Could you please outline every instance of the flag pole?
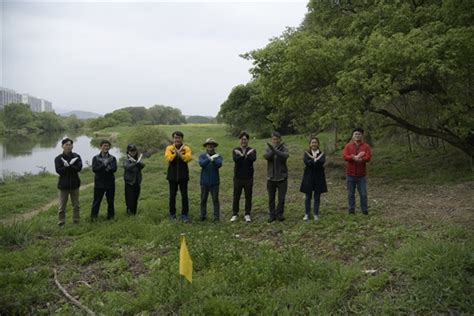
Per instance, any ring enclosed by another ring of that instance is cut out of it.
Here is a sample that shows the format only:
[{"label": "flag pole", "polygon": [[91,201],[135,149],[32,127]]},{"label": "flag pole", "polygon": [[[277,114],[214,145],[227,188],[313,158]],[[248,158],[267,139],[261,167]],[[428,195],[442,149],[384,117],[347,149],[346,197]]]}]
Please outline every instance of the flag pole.
[{"label": "flag pole", "polygon": [[[184,279],[184,275],[183,277],[180,273],[179,278],[179,296],[181,303],[183,303],[182,300],[183,295],[182,295]],[[181,249],[183,238],[185,238],[185,233],[181,233],[180,236],[180,249]],[[181,258],[180,259],[181,261]]]}]

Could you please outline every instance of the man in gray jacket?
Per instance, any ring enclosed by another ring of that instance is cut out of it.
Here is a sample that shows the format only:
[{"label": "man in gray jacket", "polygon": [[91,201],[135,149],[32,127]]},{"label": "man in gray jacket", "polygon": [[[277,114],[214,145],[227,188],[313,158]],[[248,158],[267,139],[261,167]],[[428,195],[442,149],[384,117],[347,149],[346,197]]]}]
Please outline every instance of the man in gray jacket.
[{"label": "man in gray jacket", "polygon": [[[279,132],[274,131],[272,134],[272,143],[267,143],[267,148],[264,157],[267,161],[267,189],[269,197],[269,217],[268,222],[271,223],[276,219],[283,222],[285,219],[283,215],[285,199],[288,185],[288,177],[287,160],[289,156],[288,150],[285,145],[281,141],[281,136]],[[278,191],[278,205],[275,210],[275,199],[277,189]]]}]

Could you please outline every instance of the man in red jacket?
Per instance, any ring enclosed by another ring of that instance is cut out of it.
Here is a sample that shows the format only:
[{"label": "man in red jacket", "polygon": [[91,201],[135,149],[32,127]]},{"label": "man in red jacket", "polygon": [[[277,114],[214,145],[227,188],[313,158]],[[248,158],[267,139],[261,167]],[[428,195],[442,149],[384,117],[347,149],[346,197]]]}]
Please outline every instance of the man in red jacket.
[{"label": "man in red jacket", "polygon": [[366,163],[370,161],[372,157],[370,146],[366,143],[363,142],[363,138],[364,130],[361,128],[357,128],[353,130],[351,142],[345,145],[343,152],[343,157],[345,161],[347,161],[346,173],[348,196],[348,208],[349,214],[354,214],[355,210],[355,190],[357,186],[360,198],[361,209],[364,215],[368,215],[367,189],[366,178]]}]

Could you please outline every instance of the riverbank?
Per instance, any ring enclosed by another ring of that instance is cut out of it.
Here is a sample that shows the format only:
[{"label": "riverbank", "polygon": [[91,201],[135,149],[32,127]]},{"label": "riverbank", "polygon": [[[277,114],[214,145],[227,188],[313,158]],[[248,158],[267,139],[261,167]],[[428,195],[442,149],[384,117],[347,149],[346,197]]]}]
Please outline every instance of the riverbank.
[{"label": "riverbank", "polygon": [[[194,160],[190,164],[191,181],[189,186],[191,224],[186,225],[168,220],[168,186],[166,180],[166,164],[161,153],[151,156],[146,162],[138,215],[132,219],[125,215],[123,181],[118,174],[116,194],[116,222],[106,221],[104,201],[97,223],[92,224],[87,221],[92,200],[92,190],[81,191],[82,223],[72,226],[71,211],[68,207],[66,228],[58,229],[55,206],[29,220],[0,228],[0,289],[4,294],[0,299],[1,313],[50,313],[69,314],[80,312],[61,295],[54,283],[53,267],[58,271],[58,279],[68,292],[97,313],[114,314],[156,313],[161,314],[269,314],[276,313],[299,314],[406,314],[473,313],[472,289],[473,245],[473,174],[444,161],[443,157],[433,158],[426,165],[421,163],[426,156],[435,157],[430,151],[419,155],[419,160],[407,156],[403,149],[374,148],[374,159],[369,166],[369,192],[370,216],[347,216],[344,171],[340,153],[328,154],[327,175],[329,192],[322,197],[320,221],[303,223],[304,198],[298,190],[302,172],[302,153],[308,142],[304,136],[283,137],[290,150],[289,170],[290,175],[285,222],[267,224],[267,198],[265,184],[265,162],[262,156],[267,139],[251,140],[250,145],[258,150],[255,178],[252,223],[248,225],[241,218],[234,224],[228,222],[231,216],[233,163],[230,156],[232,148],[238,145],[238,139],[225,136],[224,126],[184,126],[163,126],[167,135],[177,128],[185,132],[185,142],[192,147]],[[203,151],[202,142],[208,137],[214,137],[219,143],[218,151],[225,158],[221,172],[221,190],[220,194],[222,219],[219,224],[198,222],[199,188],[199,167],[196,156]],[[180,285],[178,270],[178,241],[181,233],[185,233],[194,265],[193,283]],[[430,172],[432,162],[437,159],[442,169]],[[126,127],[117,131],[119,139],[129,132]],[[321,135],[323,146],[332,135]],[[16,187],[17,198],[21,196]]]}]

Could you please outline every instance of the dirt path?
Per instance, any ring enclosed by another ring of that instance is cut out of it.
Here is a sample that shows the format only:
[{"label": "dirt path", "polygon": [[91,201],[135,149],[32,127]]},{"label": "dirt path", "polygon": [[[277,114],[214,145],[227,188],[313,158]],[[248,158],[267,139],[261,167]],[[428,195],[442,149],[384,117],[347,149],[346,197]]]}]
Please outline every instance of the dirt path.
[{"label": "dirt path", "polygon": [[426,224],[439,221],[452,223],[471,228],[474,227],[474,182],[467,182],[458,184],[430,185],[419,185],[400,182],[393,184],[387,184],[381,179],[372,179],[371,195],[376,204],[383,212],[386,217],[398,220],[405,223],[411,223]]},{"label": "dirt path", "polygon": [[[10,225],[14,223],[15,222],[21,221],[28,220],[32,218],[41,212],[45,211],[58,204],[58,200],[59,199],[55,198],[43,206],[31,210],[25,213],[20,214],[16,214],[16,215],[9,218],[0,220],[0,224],[5,225]],[[80,191],[82,191],[92,186],[93,186],[93,182],[88,184],[80,187]]]}]

